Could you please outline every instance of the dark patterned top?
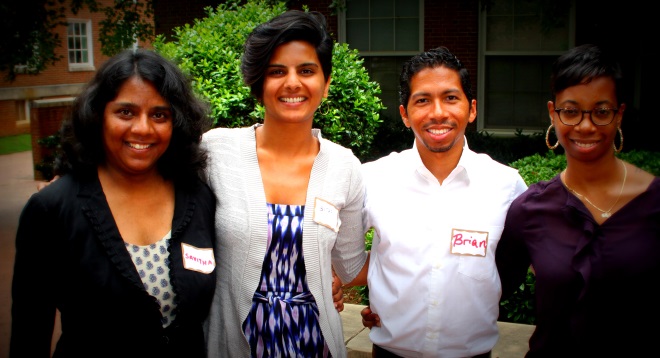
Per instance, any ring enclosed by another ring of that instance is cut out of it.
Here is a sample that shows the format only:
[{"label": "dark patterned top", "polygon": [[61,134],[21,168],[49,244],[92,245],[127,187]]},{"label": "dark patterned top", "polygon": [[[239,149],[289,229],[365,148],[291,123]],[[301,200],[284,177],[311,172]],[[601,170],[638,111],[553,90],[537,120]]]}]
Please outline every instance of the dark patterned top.
[{"label": "dark patterned top", "polygon": [[250,313],[243,323],[243,330],[250,344],[252,357],[329,357],[330,353],[319,326],[317,305],[307,286],[306,273],[302,250],[302,225],[304,217],[304,205],[290,205],[268,204],[269,216],[268,249],[263,263],[260,284],[255,293]]}]

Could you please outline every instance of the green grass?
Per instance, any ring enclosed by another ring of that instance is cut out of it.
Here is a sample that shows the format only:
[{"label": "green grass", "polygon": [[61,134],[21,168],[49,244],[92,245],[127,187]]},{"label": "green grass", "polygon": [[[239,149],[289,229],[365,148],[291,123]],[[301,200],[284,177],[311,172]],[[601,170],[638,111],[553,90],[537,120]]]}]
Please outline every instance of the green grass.
[{"label": "green grass", "polygon": [[31,141],[31,134],[23,134],[20,135],[0,137],[0,155],[9,154],[26,151],[32,150]]}]

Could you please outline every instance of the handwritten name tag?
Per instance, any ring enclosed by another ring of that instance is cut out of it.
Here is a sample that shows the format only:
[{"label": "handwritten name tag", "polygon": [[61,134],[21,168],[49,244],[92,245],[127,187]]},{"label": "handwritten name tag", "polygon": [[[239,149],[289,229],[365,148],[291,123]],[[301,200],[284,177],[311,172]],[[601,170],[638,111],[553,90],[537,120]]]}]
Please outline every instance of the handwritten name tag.
[{"label": "handwritten name tag", "polygon": [[452,229],[451,244],[451,254],[466,255],[481,256],[485,257],[488,244],[488,232],[457,229]]},{"label": "handwritten name tag", "polygon": [[206,273],[211,273],[214,269],[216,265],[212,248],[198,248],[188,244],[181,243],[183,260],[183,265],[185,269]]},{"label": "handwritten name tag", "polygon": [[336,207],[329,202],[317,197],[315,199],[314,216],[313,220],[317,223],[321,225],[325,226],[337,232],[341,223],[338,215],[339,211]]}]

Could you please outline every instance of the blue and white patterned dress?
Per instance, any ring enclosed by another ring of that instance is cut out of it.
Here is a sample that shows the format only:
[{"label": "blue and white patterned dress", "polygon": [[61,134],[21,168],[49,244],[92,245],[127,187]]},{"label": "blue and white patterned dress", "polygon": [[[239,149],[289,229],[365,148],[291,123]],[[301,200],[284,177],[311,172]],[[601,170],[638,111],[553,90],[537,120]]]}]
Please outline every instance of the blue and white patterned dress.
[{"label": "blue and white patterned dress", "polygon": [[307,285],[305,268],[302,249],[302,237],[304,213],[304,205],[291,205],[267,204],[269,213],[268,249],[263,263],[260,283],[253,298],[252,308],[243,324],[243,331],[250,345],[252,357],[331,357],[319,325],[319,313],[317,305]]}]

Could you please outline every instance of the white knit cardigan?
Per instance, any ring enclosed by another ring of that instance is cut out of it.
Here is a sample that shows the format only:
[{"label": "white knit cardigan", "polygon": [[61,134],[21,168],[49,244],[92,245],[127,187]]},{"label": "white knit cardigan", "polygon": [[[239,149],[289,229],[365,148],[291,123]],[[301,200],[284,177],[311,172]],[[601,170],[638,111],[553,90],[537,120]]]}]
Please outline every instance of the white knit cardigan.
[{"label": "white knit cardigan", "polygon": [[[207,326],[209,357],[250,357],[249,345],[242,331],[242,325],[250,310],[253,296],[259,283],[262,266],[267,247],[268,217],[267,205],[256,153],[255,129],[260,123],[251,127],[230,129],[224,128],[212,129],[204,135],[202,143],[209,152],[209,165],[207,171],[207,180],[217,197],[216,224],[217,285]],[[304,213],[303,236],[303,250],[308,286],[318,305],[321,330],[333,357],[347,357],[341,319],[333,304],[331,264],[343,282],[349,282],[356,276],[366,261],[365,245],[361,219],[364,191],[359,160],[348,149],[322,138],[319,129],[313,129],[312,134],[320,140],[320,150],[314,162],[308,187]],[[337,232],[314,221],[314,206],[316,197],[330,202],[339,210],[340,226]]]}]

